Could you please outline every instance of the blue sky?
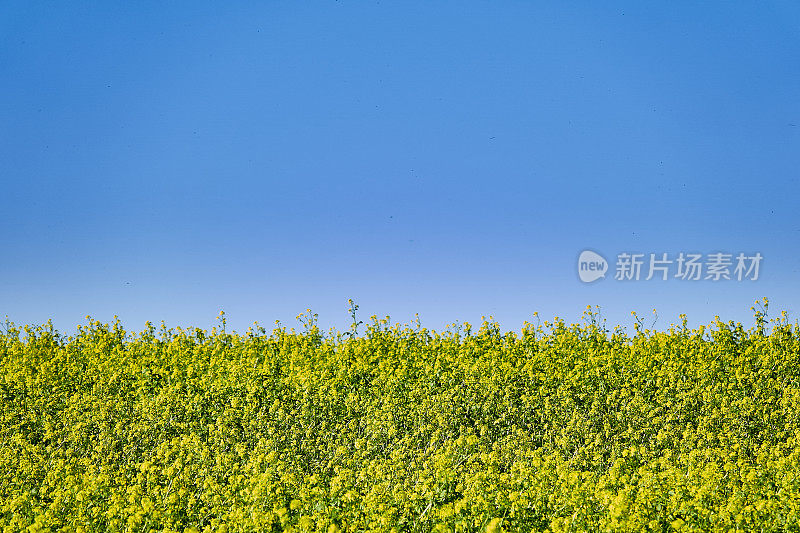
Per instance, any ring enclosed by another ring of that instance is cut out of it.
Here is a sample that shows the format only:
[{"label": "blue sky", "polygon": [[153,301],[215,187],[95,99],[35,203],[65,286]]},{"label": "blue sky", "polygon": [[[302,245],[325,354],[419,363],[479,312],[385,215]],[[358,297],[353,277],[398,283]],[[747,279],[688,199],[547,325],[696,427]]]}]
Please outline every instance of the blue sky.
[{"label": "blue sky", "polygon": [[[773,308],[800,319],[800,180],[800,7],[794,2],[606,2],[140,2],[9,2],[0,13],[0,246],[0,314],[19,324],[52,320],[67,332],[89,315],[107,322],[118,314],[127,326],[140,330],[146,320],[210,328],[222,308],[234,329],[243,330],[253,323],[297,325],[293,317],[311,307],[324,327],[348,327],[347,298],[357,301],[362,319],[374,314],[407,323],[417,312],[429,328],[493,315],[505,329],[517,329],[534,314],[577,321],[586,305],[599,305],[610,324],[632,325],[631,310],[647,316],[656,307],[662,328],[686,312],[692,324],[708,323],[715,315],[752,324],[752,302],[767,295]],[[764,257],[758,281],[614,280],[614,259],[619,252],[676,253],[761,253]],[[585,285],[577,276],[577,257],[584,248],[600,252],[611,264],[607,278]]]}]

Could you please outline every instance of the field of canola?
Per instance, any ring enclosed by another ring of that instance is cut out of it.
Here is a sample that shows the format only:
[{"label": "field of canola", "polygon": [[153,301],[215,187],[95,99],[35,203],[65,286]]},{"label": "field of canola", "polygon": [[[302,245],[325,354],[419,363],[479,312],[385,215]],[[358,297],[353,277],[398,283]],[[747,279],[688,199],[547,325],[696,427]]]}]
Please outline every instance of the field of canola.
[{"label": "field of canola", "polygon": [[270,332],[256,325],[245,333],[226,333],[223,324],[209,331],[147,327],[138,334],[90,319],[71,336],[60,335],[51,325],[18,327],[8,322],[0,338],[0,526],[3,531],[314,531],[329,532],[362,531],[800,531],[800,327],[783,317],[769,321],[758,311],[753,328],[719,321],[694,330],[679,324],[666,331],[607,329],[590,308],[579,326],[558,320],[505,333],[491,320],[474,329],[466,324],[440,332],[375,319],[358,333],[321,332],[309,311],[299,332],[278,326]]}]

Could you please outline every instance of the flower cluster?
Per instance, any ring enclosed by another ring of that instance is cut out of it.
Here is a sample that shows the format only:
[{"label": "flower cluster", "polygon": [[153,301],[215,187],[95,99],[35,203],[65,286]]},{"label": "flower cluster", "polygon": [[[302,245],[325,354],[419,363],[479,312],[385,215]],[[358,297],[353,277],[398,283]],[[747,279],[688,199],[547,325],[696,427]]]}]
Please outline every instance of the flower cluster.
[{"label": "flower cluster", "polygon": [[360,335],[320,331],[310,315],[302,332],[279,327],[270,332],[258,327],[242,333],[148,326],[138,334],[92,320],[68,337],[49,325],[20,327],[9,324],[0,336],[0,525],[4,531],[322,531],[409,531],[466,532],[491,531],[783,531],[800,529],[800,327],[782,318],[767,323],[758,313],[756,328],[718,321],[693,330],[684,323],[662,332],[636,327],[636,331],[608,330],[589,309],[586,323],[569,325],[560,320],[505,333],[490,319],[475,330],[467,323],[439,332],[374,318]]}]

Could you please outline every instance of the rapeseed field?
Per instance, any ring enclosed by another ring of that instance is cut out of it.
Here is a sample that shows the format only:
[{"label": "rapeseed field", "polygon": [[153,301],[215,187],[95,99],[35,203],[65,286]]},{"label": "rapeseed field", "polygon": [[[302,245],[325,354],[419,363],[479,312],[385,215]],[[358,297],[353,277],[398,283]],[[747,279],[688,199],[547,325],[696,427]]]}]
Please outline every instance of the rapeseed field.
[{"label": "rapeseed field", "polygon": [[140,333],[90,319],[72,335],[62,335],[50,325],[19,327],[7,322],[0,338],[0,525],[3,531],[249,532],[254,531],[386,532],[583,531],[800,531],[800,328],[784,315],[770,321],[758,310],[752,327],[721,321],[693,329],[683,323],[666,330],[607,328],[591,307],[579,325],[557,319],[506,333],[491,319],[474,328],[464,323],[436,333],[417,324],[402,326],[374,317],[359,333],[356,322],[350,332],[321,331],[312,312],[302,315],[298,331],[278,325],[270,331],[256,325],[245,333],[226,332],[224,316],[212,331],[148,326]]}]

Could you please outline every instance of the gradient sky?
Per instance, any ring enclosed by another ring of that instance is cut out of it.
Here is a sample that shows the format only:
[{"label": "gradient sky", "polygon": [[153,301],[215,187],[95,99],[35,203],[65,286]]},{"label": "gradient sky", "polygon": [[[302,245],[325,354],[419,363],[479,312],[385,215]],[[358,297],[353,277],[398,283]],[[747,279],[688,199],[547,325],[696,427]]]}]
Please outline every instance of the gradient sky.
[{"label": "gradient sky", "polygon": [[[163,320],[169,325],[212,327],[221,309],[239,332],[253,323],[297,326],[296,315],[311,307],[324,327],[348,328],[347,298],[357,301],[362,320],[374,314],[409,323],[418,312],[424,325],[433,328],[492,315],[504,329],[517,329],[537,311],[545,319],[579,320],[585,305],[598,305],[610,324],[632,325],[631,310],[664,327],[686,312],[692,324],[708,323],[715,315],[752,324],[751,304],[766,295],[772,311],[787,310],[792,321],[800,317],[800,5],[795,2],[268,2],[4,2],[0,18],[0,314],[19,324],[52,320],[60,330],[73,331],[86,315],[108,322],[117,314],[132,330]],[[617,253],[760,252],[764,257],[758,281],[616,281],[611,275],[590,285],[579,282],[577,255],[588,247],[614,262]]]}]

